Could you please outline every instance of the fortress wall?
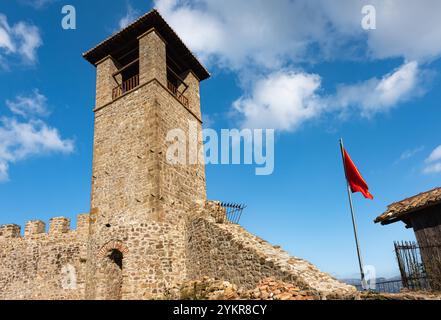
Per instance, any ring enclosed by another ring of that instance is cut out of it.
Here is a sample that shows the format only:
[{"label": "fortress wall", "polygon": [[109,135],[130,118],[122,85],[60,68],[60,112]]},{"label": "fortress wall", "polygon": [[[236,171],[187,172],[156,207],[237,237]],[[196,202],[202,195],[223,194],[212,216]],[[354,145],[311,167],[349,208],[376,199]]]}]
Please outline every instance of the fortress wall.
[{"label": "fortress wall", "polygon": [[255,288],[262,279],[269,277],[295,284],[301,288],[314,291],[324,299],[328,298],[353,298],[357,295],[355,287],[344,284],[336,280],[329,275],[320,271],[310,263],[304,260],[291,256],[286,252],[253,235],[240,226],[226,222],[218,223],[211,215],[211,211],[204,216],[196,217],[188,223],[187,258],[188,280],[199,279],[204,276],[213,277],[229,281],[239,286],[249,289]]},{"label": "fortress wall", "polygon": [[77,216],[77,226],[76,230],[70,230],[70,220],[66,218],[52,218],[50,222],[48,233],[45,232],[45,223],[41,221],[31,221],[26,224],[23,238],[20,234],[21,227],[17,225],[6,225],[0,226],[0,299],[83,299],[85,287],[86,244],[88,235],[89,214],[85,214]]},{"label": "fortress wall", "polygon": [[[162,294],[166,288],[173,286],[177,283],[183,281],[185,276],[185,268],[181,268],[185,252],[184,234],[181,226],[169,223],[160,223],[154,221],[116,227],[112,227],[112,233],[107,236],[101,236],[99,249],[89,258],[94,260],[93,269],[89,275],[92,279],[94,287],[88,287],[86,294],[86,299],[121,299],[125,300],[150,299]],[[109,255],[111,249],[117,249],[123,253],[122,267],[120,275],[122,283],[121,292],[117,292],[112,289],[112,282],[115,278],[109,263]],[[91,288],[96,291],[91,292]]]}]

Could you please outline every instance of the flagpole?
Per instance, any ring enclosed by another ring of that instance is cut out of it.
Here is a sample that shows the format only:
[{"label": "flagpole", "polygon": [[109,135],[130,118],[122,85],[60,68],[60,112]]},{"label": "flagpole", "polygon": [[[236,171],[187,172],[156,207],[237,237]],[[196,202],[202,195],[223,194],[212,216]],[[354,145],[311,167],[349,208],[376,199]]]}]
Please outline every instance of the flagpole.
[{"label": "flagpole", "polygon": [[364,289],[365,281],[365,276],[363,266],[363,262],[362,258],[361,253],[358,236],[356,220],[355,215],[352,198],[352,194],[347,177],[346,169],[344,152],[343,139],[340,139],[340,146],[342,157],[345,175],[348,195],[349,202],[351,213],[353,228],[356,245],[358,259],[360,271],[362,285]]}]

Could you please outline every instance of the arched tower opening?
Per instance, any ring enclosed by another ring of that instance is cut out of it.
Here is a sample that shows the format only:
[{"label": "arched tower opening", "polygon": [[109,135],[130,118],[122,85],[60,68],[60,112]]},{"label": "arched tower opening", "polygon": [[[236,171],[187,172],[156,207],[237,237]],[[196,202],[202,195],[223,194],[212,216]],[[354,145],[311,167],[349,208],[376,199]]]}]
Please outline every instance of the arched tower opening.
[{"label": "arched tower opening", "polygon": [[109,253],[108,258],[112,261],[122,270],[123,254],[122,252],[116,249],[114,249]]},{"label": "arched tower opening", "polygon": [[105,300],[121,300],[122,298],[123,277],[124,265],[124,254],[120,250],[116,249],[109,249],[106,255],[100,257],[100,260],[98,261],[97,284],[97,298]]}]

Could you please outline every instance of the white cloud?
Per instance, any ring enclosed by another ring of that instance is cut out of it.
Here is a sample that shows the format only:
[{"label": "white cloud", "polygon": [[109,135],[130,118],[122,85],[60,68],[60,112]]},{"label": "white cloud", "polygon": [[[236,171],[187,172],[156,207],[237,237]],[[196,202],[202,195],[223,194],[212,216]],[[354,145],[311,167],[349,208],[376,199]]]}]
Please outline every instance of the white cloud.
[{"label": "white cloud", "polygon": [[429,157],[425,161],[429,163],[437,161],[441,161],[441,145],[439,146],[433,150]]},{"label": "white cloud", "polygon": [[405,101],[420,92],[418,77],[418,65],[413,61],[402,66],[393,72],[384,76],[380,79],[375,78],[353,85],[341,85],[335,94],[324,96],[321,84],[322,80],[319,75],[289,70],[278,71],[254,81],[249,95],[245,95],[234,102],[233,107],[240,115],[243,127],[262,128],[271,128],[283,131],[292,131],[298,128],[302,123],[325,114],[346,114],[350,111],[365,117],[371,117],[378,113],[386,112],[401,102]]},{"label": "white cloud", "polygon": [[11,29],[7,21],[7,17],[5,15],[1,14],[0,15],[0,48],[2,48],[8,52],[13,52],[16,50],[15,45],[13,42]]},{"label": "white cloud", "polygon": [[440,17],[441,7],[441,1],[437,0],[408,0],[404,1],[398,0],[376,0],[371,2],[376,6],[378,29],[374,32],[368,32],[368,45],[374,58],[403,57],[409,60],[415,60],[422,61],[434,59],[440,57],[441,53],[441,21]]},{"label": "white cloud", "polygon": [[[407,60],[423,61],[441,57],[441,20],[438,15],[441,10],[441,0],[372,0],[368,2],[361,0],[341,0],[337,1],[321,0],[280,0],[276,1],[258,0],[239,1],[233,0],[155,0],[156,6],[189,46],[207,61],[213,61],[234,69],[240,69],[251,64],[272,68],[278,68],[285,63],[315,60],[324,58],[335,59],[346,57],[354,52],[364,52],[360,58],[368,56],[375,58],[403,57]],[[367,4],[375,5],[377,14],[377,30],[366,32],[361,27],[362,14],[360,9]],[[360,44],[367,50],[359,50]]]},{"label": "white cloud", "polygon": [[42,111],[47,99],[36,90],[32,94],[37,96],[41,104],[37,109],[28,101],[29,97],[22,96],[17,98],[13,104],[16,109],[12,108],[11,111],[19,115],[27,117],[32,116],[32,119],[25,121],[19,120],[15,117],[6,117],[0,118],[0,181],[8,181],[8,169],[10,165],[28,158],[28,157],[53,153],[71,153],[74,149],[74,142],[69,139],[63,139],[57,129],[50,126],[42,120],[34,117]]},{"label": "white cloud", "polygon": [[0,62],[5,68],[5,57],[13,55],[20,57],[23,62],[30,64],[36,63],[37,57],[37,50],[42,44],[42,42],[39,29],[35,26],[25,22],[21,21],[11,26],[8,22],[7,18],[4,14],[0,13]]},{"label": "white cloud", "polygon": [[139,15],[139,13],[129,4],[127,4],[127,11],[125,15],[119,20],[118,25],[119,29],[122,29],[126,27],[136,19]]},{"label": "white cloud", "polygon": [[0,182],[8,180],[8,166],[6,162],[2,162],[0,159]]},{"label": "white cloud", "polygon": [[34,89],[31,95],[25,96],[27,95],[19,95],[13,100],[7,100],[6,105],[13,113],[24,117],[39,116],[46,116],[49,112],[47,108],[47,98],[43,95],[36,89]]},{"label": "white cloud", "polygon": [[[441,2],[437,0],[371,0],[367,1],[361,0],[341,0],[337,1],[319,0],[316,9],[329,23],[330,32],[326,34],[334,40],[340,38],[361,40],[365,43],[369,57],[376,59],[381,59],[395,57],[402,57],[407,60],[415,60],[421,62],[435,59],[441,57],[441,21],[438,16],[441,11]],[[365,32],[360,29],[360,14],[362,6],[367,4],[372,5],[376,8],[377,29]],[[323,40],[317,39],[318,43]]]},{"label": "white cloud", "polygon": [[339,87],[336,96],[331,99],[335,100],[332,103],[339,107],[346,108],[352,106],[360,108],[363,116],[370,117],[380,112],[384,112],[394,107],[401,102],[403,102],[414,96],[422,93],[419,83],[420,79],[420,71],[417,62],[413,61],[403,65],[391,73],[384,76],[380,79],[374,78],[358,84],[348,85],[343,85]]},{"label": "white cloud", "polygon": [[252,92],[250,96],[241,98],[234,103],[234,107],[243,117],[243,121],[242,126],[248,128],[271,128],[290,131],[296,129],[301,123],[318,115],[321,111],[319,102],[319,98],[316,93],[320,86],[321,80],[319,76],[305,73],[290,71],[277,72],[256,82]]},{"label": "white cloud", "polygon": [[424,150],[424,146],[421,146],[414,149],[410,149],[406,150],[402,153],[400,157],[397,161],[397,162],[409,159],[413,157],[417,154]]},{"label": "white cloud", "polygon": [[[280,0],[276,1],[258,0],[239,1],[233,0],[155,0],[156,7],[189,46],[207,64],[229,69],[237,73],[241,85],[246,93],[234,103],[233,108],[242,115],[243,125],[271,127],[292,131],[303,122],[331,111],[346,115],[351,111],[366,117],[391,110],[401,103],[424,93],[422,83],[425,79],[426,70],[423,66],[426,62],[441,57],[441,20],[437,17],[441,11],[441,1],[437,0],[372,0],[368,2],[363,0],[341,0],[337,1],[321,0]],[[383,59],[399,57],[406,61],[402,66],[388,74],[353,84],[341,84],[335,94],[329,93],[325,96],[322,92],[320,76],[299,70],[300,63],[333,60]],[[375,5],[377,14],[377,30],[366,31],[361,28],[362,7],[367,4]]]},{"label": "white cloud", "polygon": [[433,150],[429,156],[425,161],[426,164],[424,170],[423,168],[423,172],[427,174],[436,173],[440,173],[441,171],[441,145],[440,145]]},{"label": "white cloud", "polygon": [[303,58],[313,38],[326,38],[324,33],[326,21],[318,14],[298,14],[302,12],[314,13],[315,4],[310,1],[292,1],[286,0],[272,1],[262,0],[246,1],[226,0],[222,1],[208,0],[195,1],[157,0],[156,5],[158,9],[178,32],[185,42],[203,58],[206,62],[210,60],[229,68],[238,69],[255,64],[270,68],[278,68],[288,59]]},{"label": "white cloud", "polygon": [[41,46],[42,42],[39,31],[38,27],[22,22],[20,22],[15,25],[13,30],[18,40],[18,53],[23,57],[25,61],[32,63],[36,61],[37,56],[35,51]]},{"label": "white cloud", "polygon": [[437,163],[431,164],[426,166],[423,171],[423,172],[427,174],[440,173],[441,171],[441,162],[439,162]]}]

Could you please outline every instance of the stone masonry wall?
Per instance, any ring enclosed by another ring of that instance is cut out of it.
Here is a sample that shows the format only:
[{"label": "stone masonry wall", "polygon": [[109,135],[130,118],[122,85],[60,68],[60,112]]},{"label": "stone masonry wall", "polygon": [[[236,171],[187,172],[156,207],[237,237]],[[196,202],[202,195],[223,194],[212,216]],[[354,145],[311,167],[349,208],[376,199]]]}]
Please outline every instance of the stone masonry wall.
[{"label": "stone masonry wall", "polygon": [[14,225],[8,225],[0,226],[0,300],[5,299],[83,299],[85,290],[85,269],[87,253],[86,247],[89,225],[89,215],[78,215],[76,230],[70,230],[70,221],[66,218],[55,218],[51,219],[48,233],[45,233],[45,224],[41,221],[31,221],[26,224],[23,238],[20,233],[20,226]]},{"label": "stone masonry wall", "polygon": [[192,203],[205,200],[205,173],[203,164],[189,165],[173,165],[166,162],[167,145],[166,136],[171,129],[181,128],[188,137],[190,120],[196,124],[196,134],[200,136],[201,124],[159,81],[153,80],[95,111],[95,126],[91,215],[91,234],[88,244],[88,277],[86,298],[97,298],[101,299],[114,298],[107,293],[108,282],[112,281],[106,266],[108,250],[102,257],[97,257],[97,253],[110,242],[117,241],[128,249],[123,258],[121,277],[123,285],[121,295],[123,299],[149,298],[160,293],[168,286],[184,280],[186,272],[185,257],[185,223]]},{"label": "stone masonry wall", "polygon": [[263,278],[272,277],[296,285],[303,289],[314,291],[324,299],[328,298],[353,298],[357,295],[355,287],[344,284],[336,280],[329,275],[320,271],[310,263],[304,260],[291,256],[280,248],[272,246],[267,242],[253,235],[238,225],[220,221],[214,218],[217,214],[211,205],[206,213],[189,220],[187,233],[188,237],[187,244],[187,276],[189,280],[195,280],[207,276],[229,281],[246,289],[253,289]]},{"label": "stone masonry wall", "polygon": [[[95,299],[118,298],[107,289],[115,283],[122,283],[120,298],[127,299],[148,298],[161,293],[165,288],[185,279],[186,272],[185,255],[185,224],[189,209],[195,201],[205,201],[205,169],[203,164],[173,165],[166,160],[168,146],[167,135],[172,129],[181,129],[188,138],[190,121],[196,125],[196,147],[201,149],[202,122],[180,102],[167,87],[166,44],[156,31],[152,29],[139,37],[139,48],[140,82],[139,86],[114,100],[108,101],[109,89],[116,85],[110,80],[114,66],[109,58],[97,66],[97,104],[95,110],[95,122],[90,235],[88,247],[86,298]],[[118,243],[124,250],[120,273],[108,260],[113,249],[108,243]],[[187,93],[198,95],[200,81],[193,80]],[[193,103],[192,109],[200,109],[199,101]]]}]

